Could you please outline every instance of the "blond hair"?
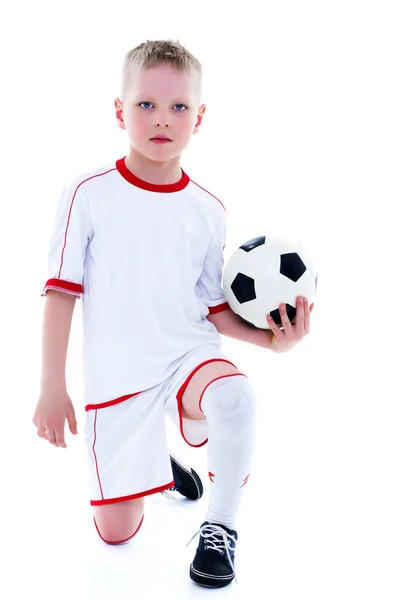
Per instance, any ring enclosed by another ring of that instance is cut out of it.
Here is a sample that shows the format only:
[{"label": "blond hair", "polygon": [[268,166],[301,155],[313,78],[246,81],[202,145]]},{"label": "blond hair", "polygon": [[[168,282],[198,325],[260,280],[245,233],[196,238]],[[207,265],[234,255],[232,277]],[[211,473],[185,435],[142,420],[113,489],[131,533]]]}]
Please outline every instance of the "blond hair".
[{"label": "blond hair", "polygon": [[124,99],[126,90],[129,85],[130,77],[135,69],[149,69],[156,66],[164,64],[169,64],[179,71],[191,73],[198,76],[198,92],[199,100],[201,93],[202,71],[202,66],[196,57],[177,41],[167,40],[161,40],[149,41],[142,43],[128,52],[125,56],[122,71],[121,94]]}]

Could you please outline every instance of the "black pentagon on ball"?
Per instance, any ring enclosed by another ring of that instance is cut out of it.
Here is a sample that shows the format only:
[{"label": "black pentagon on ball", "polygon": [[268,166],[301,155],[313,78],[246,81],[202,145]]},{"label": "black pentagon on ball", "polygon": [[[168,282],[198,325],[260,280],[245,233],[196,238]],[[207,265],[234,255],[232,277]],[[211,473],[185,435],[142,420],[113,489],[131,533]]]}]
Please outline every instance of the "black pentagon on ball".
[{"label": "black pentagon on ball", "polygon": [[280,269],[280,273],[294,282],[297,282],[300,278],[306,271],[306,267],[299,255],[295,252],[291,253],[281,254]]},{"label": "black pentagon on ball", "polygon": [[256,299],[255,287],[255,283],[254,279],[242,273],[238,273],[235,278],[231,285],[233,293],[240,304]]},{"label": "black pentagon on ball", "polygon": [[[286,309],[288,317],[291,323],[292,323],[296,315],[296,308],[291,305],[286,303]],[[277,325],[282,325],[281,317],[280,313],[279,308],[276,309],[270,312],[271,316]]]},{"label": "black pentagon on ball", "polygon": [[250,240],[243,244],[240,248],[247,252],[249,252],[254,249],[264,244],[266,240],[266,236],[260,236],[262,237],[257,237]]}]

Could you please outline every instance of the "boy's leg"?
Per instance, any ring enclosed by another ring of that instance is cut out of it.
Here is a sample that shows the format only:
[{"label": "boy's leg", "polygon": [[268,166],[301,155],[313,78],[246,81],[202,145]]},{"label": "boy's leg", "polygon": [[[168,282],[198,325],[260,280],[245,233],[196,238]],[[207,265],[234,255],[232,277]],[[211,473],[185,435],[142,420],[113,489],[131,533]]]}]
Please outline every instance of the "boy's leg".
[{"label": "boy's leg", "polygon": [[121,544],[130,540],[139,530],[142,524],[144,516],[144,498],[139,498],[131,500],[97,506],[94,506],[94,520],[97,531],[102,540],[109,544]]},{"label": "boy's leg", "polygon": [[191,419],[202,419],[207,418],[209,430],[208,447],[208,466],[210,481],[209,505],[204,522],[200,529],[200,540],[196,555],[190,569],[190,575],[193,580],[208,587],[222,587],[229,584],[234,578],[234,553],[238,536],[234,526],[244,488],[249,477],[254,445],[255,397],[246,377],[233,366],[222,361],[208,363],[200,368],[191,379],[182,396],[182,415]]},{"label": "boy's leg", "polygon": [[127,542],[138,531],[142,521],[145,497],[168,489],[174,485],[166,438],[164,409],[161,392],[163,386],[158,386],[116,404],[88,410],[85,429],[85,443],[88,454],[88,467],[90,502],[94,509],[94,518],[98,533],[105,542],[115,544]]},{"label": "boy's leg", "polygon": [[208,468],[210,484],[209,507],[205,518],[233,528],[243,491],[249,477],[254,445],[254,432],[255,398],[246,376],[229,363],[221,361],[213,361],[201,367],[192,378],[182,396],[182,415],[187,418],[198,420],[207,419],[209,426],[208,455]]}]

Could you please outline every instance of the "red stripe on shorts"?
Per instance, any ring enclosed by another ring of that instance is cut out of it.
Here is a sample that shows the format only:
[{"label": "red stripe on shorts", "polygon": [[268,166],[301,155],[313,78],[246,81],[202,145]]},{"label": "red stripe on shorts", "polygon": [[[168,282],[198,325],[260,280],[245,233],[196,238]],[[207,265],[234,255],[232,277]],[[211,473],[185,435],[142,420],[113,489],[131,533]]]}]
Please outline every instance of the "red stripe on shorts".
[{"label": "red stripe on shorts", "polygon": [[101,482],[99,473],[98,464],[97,458],[95,450],[95,445],[97,436],[96,434],[97,414],[97,409],[95,413],[94,424],[94,440],[93,444],[92,449],[94,456],[96,467],[96,471],[100,490],[102,499],[104,498]]}]

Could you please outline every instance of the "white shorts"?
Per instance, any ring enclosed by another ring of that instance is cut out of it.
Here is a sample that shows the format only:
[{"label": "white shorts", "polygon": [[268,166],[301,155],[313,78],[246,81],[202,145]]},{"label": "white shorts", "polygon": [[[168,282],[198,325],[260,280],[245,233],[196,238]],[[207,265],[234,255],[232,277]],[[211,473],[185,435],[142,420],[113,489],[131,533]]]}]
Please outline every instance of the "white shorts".
[{"label": "white shorts", "polygon": [[174,483],[170,462],[165,419],[165,413],[180,430],[184,440],[192,447],[202,447],[208,440],[208,421],[187,419],[182,416],[181,398],[191,378],[198,369],[209,361],[221,360],[235,366],[216,345],[206,345],[194,349],[182,358],[176,371],[165,381],[114,405],[88,410],[84,435],[89,459],[89,482],[91,505],[104,505],[141,497],[163,491],[172,487]]}]

